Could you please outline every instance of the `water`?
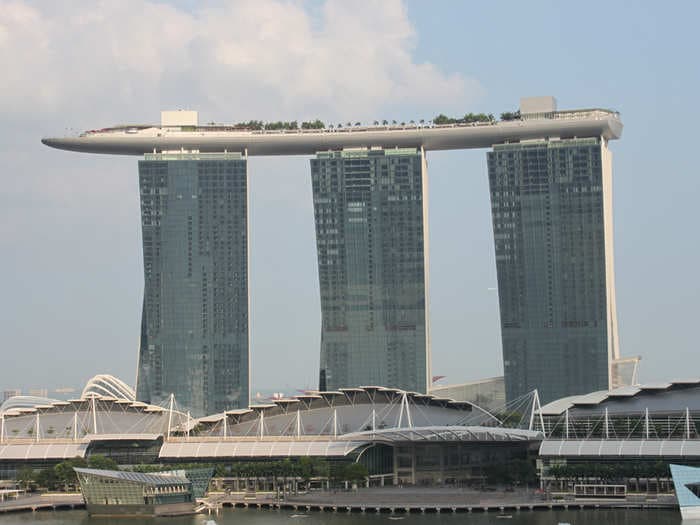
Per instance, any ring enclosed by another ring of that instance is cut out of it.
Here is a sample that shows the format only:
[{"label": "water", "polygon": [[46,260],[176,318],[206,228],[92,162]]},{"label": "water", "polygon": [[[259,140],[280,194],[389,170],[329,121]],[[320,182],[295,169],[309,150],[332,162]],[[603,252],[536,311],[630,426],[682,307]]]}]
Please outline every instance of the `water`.
[{"label": "water", "polygon": [[404,515],[372,514],[351,514],[320,512],[305,513],[290,511],[243,509],[224,509],[217,515],[202,515],[174,518],[90,518],[85,511],[54,511],[21,513],[0,515],[0,525],[27,525],[31,524],[48,525],[206,525],[207,520],[212,520],[218,525],[485,525],[489,524],[508,525],[557,525],[564,522],[573,525],[681,525],[680,513],[676,510],[596,510],[570,511],[530,511],[514,512],[511,519],[499,519],[495,513],[483,514],[416,514]]}]

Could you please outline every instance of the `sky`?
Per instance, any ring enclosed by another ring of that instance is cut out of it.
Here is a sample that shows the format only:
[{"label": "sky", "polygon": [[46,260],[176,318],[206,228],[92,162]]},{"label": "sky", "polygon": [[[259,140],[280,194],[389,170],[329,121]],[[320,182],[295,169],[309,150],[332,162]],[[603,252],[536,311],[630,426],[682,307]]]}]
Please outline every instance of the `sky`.
[{"label": "sky", "polygon": [[[234,2],[89,1],[64,3],[0,0],[0,215],[0,389],[79,387],[95,373],[110,373],[134,384],[139,335],[143,277],[136,157],[101,156],[58,151],[43,146],[39,139],[128,122],[158,122],[160,109],[199,109],[201,122],[218,121],[320,119],[326,122],[429,119],[438,114],[495,113],[517,109],[520,96],[555,95],[561,108],[604,107],[620,110],[625,127],[621,140],[613,142],[615,260],[620,343],[623,356],[641,356],[640,380],[647,382],[700,376],[696,322],[700,313],[700,238],[697,214],[700,198],[696,137],[700,113],[697,27],[700,2],[651,2],[456,2],[447,0],[307,1],[245,0]],[[285,392],[317,387],[320,329],[320,308],[308,157],[250,158],[251,331],[252,387]],[[430,290],[433,372],[453,384],[503,374],[485,150],[429,153]]]}]

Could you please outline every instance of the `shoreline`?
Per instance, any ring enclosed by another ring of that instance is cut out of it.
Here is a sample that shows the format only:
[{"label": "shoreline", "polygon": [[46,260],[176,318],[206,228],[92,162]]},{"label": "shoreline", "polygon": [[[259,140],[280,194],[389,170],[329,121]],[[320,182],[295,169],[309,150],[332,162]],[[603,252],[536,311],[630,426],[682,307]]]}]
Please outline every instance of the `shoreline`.
[{"label": "shoreline", "polygon": [[82,495],[78,493],[68,493],[62,494],[37,494],[0,503],[0,514],[4,514],[24,512],[57,511],[55,510],[80,510],[85,509],[85,504]]},{"label": "shoreline", "polygon": [[653,499],[626,498],[622,500],[596,499],[545,500],[536,498],[533,492],[527,490],[516,493],[499,493],[453,489],[410,488],[381,488],[361,489],[355,492],[319,492],[289,496],[285,499],[278,499],[271,493],[259,494],[255,497],[241,493],[227,494],[213,493],[203,500],[205,511],[213,512],[223,507],[317,512],[406,514],[415,513],[495,513],[531,511],[617,509],[630,510],[658,509],[678,511],[679,507],[675,498],[664,497]]},{"label": "shoreline", "polygon": [[[660,500],[607,500],[603,499],[539,500],[516,495],[502,498],[500,494],[472,491],[458,491],[446,489],[424,490],[399,489],[387,490],[365,490],[356,492],[344,493],[321,492],[289,497],[283,500],[276,500],[272,494],[260,494],[256,497],[247,497],[243,493],[232,494],[214,493],[203,499],[198,509],[200,513],[219,513],[223,508],[279,511],[386,514],[510,513],[535,511],[620,510],[665,510],[678,512],[679,507],[676,501]],[[85,504],[80,494],[51,494],[31,496],[0,504],[0,514],[66,510],[85,510]]]}]

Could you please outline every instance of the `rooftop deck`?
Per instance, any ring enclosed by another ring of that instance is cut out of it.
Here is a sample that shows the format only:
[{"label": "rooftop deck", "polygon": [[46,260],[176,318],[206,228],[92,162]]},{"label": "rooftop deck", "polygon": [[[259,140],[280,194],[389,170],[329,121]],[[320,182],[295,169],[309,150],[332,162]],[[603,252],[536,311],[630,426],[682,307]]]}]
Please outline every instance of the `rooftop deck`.
[{"label": "rooftop deck", "polygon": [[620,138],[623,126],[618,113],[601,109],[587,109],[550,112],[536,115],[523,115],[522,119],[493,122],[479,122],[438,125],[392,125],[360,126],[340,128],[271,130],[247,130],[223,125],[191,126],[127,125],[86,132],[77,137],[43,138],[42,143],[54,148],[89,153],[135,155],[168,151],[225,152],[240,152],[251,156],[288,155],[312,155],[319,151],[353,148],[422,148],[426,150],[442,150],[488,148],[496,144],[549,138],[600,137],[610,140]]}]

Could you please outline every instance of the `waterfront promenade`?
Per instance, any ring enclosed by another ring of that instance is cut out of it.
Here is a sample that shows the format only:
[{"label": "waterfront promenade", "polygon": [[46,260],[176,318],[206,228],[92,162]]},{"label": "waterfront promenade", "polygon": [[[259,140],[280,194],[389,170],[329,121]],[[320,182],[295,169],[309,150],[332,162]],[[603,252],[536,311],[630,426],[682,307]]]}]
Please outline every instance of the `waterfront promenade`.
[{"label": "waterfront promenade", "polygon": [[[531,490],[518,490],[511,492],[494,492],[452,488],[410,487],[360,488],[354,491],[317,491],[304,494],[290,495],[283,500],[270,493],[259,493],[255,495],[240,493],[211,493],[198,510],[211,512],[226,507],[274,510],[290,510],[302,512],[375,513],[399,514],[404,513],[481,513],[486,512],[505,513],[536,510],[620,509],[661,509],[676,510],[678,506],[675,497],[666,495],[654,498],[630,497],[624,500],[546,500]],[[14,500],[0,502],[0,514],[11,512],[31,512],[53,510],[84,509],[84,503],[81,494],[46,494],[25,496]]]},{"label": "waterfront promenade", "polygon": [[0,514],[12,512],[52,510],[59,510],[80,509],[84,508],[84,503],[82,495],[78,493],[72,493],[66,494],[59,493],[55,494],[32,494],[14,499],[4,501],[0,503]]},{"label": "waterfront promenade", "polygon": [[355,491],[321,491],[278,498],[269,493],[250,494],[236,493],[229,494],[213,493],[206,499],[206,507],[212,510],[222,507],[277,509],[304,511],[388,513],[508,512],[534,510],[553,510],[609,508],[648,509],[677,509],[677,503],[674,496],[661,496],[652,498],[631,496],[623,500],[596,499],[578,500],[571,499],[547,500],[532,490],[498,491],[482,491],[454,488],[406,487],[377,487],[373,488],[361,488]]}]

